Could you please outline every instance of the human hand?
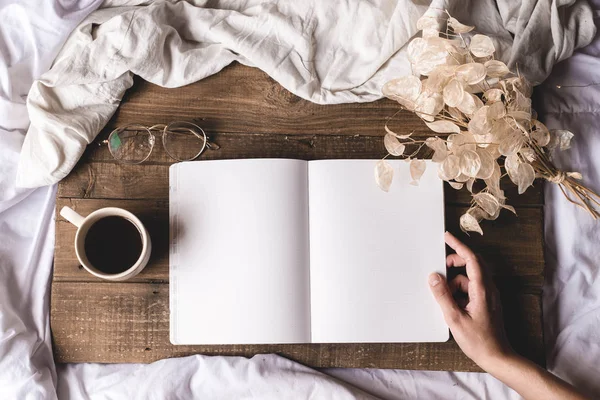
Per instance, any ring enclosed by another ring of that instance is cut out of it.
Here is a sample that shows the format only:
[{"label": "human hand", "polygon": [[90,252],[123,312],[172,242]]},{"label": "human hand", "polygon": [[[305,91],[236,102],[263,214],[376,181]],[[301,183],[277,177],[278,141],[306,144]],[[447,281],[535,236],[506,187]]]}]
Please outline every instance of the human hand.
[{"label": "human hand", "polygon": [[[449,282],[437,273],[429,275],[430,288],[442,310],[445,320],[449,327],[455,340],[465,354],[483,369],[487,370],[496,362],[513,354],[505,334],[503,323],[501,305],[498,292],[492,281],[489,271],[482,267],[480,261],[471,250],[450,233],[445,232],[445,243],[457,253],[448,255],[446,261],[448,267],[466,267],[467,276],[459,275]],[[453,296],[462,292],[468,296],[468,300],[459,305]]]}]

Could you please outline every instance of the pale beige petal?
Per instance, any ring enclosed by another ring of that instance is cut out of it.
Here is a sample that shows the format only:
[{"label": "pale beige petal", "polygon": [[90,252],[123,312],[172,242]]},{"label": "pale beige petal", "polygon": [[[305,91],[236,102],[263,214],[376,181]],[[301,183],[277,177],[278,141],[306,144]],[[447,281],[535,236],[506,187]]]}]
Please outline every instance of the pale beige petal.
[{"label": "pale beige petal", "polygon": [[475,181],[475,178],[469,178],[466,183],[466,187],[469,192],[472,193],[473,193],[473,185]]},{"label": "pale beige petal", "polygon": [[460,182],[462,183],[467,182],[472,178],[464,174],[460,173],[455,179],[456,182]]},{"label": "pale beige petal", "polygon": [[468,93],[465,93],[460,104],[456,106],[460,111],[469,116],[474,114],[483,104],[478,97]]},{"label": "pale beige petal", "polygon": [[475,151],[477,147],[476,141],[474,136],[468,131],[461,131],[461,134],[453,134],[449,135],[447,139],[448,149],[454,154],[458,156],[464,151],[468,150]]},{"label": "pale beige petal", "polygon": [[502,155],[507,156],[518,153],[518,152],[522,147],[525,142],[525,137],[521,132],[517,131],[513,131],[502,138],[502,140],[500,141],[498,150]]},{"label": "pale beige petal", "polygon": [[412,131],[406,134],[399,134],[391,130],[387,125],[384,125],[384,128],[387,133],[392,135],[399,139],[406,139],[411,136],[414,132],[415,131]]},{"label": "pale beige petal", "polygon": [[500,206],[498,199],[489,193],[480,193],[473,195],[473,199],[477,205],[487,213],[493,216],[499,210]]},{"label": "pale beige petal", "polygon": [[525,192],[527,188],[533,184],[535,177],[535,170],[530,164],[526,163],[521,163],[518,168],[518,176],[517,180],[518,188],[518,193],[521,194]]},{"label": "pale beige petal", "polygon": [[400,156],[404,153],[405,145],[401,143],[394,135],[387,133],[384,138],[384,143],[385,147],[389,154],[396,156]]},{"label": "pale beige petal", "polygon": [[439,29],[440,27],[440,22],[439,22],[437,17],[430,15],[426,13],[417,20],[417,24],[416,25],[418,30],[433,29]]},{"label": "pale beige petal", "polygon": [[510,211],[514,214],[517,215],[516,211],[514,207],[510,205],[501,205],[501,207]]},{"label": "pale beige petal", "polygon": [[423,90],[427,91],[431,93],[441,93],[451,78],[451,75],[446,74],[444,67],[446,67],[442,65],[436,67],[429,75],[427,79],[422,82]]},{"label": "pale beige petal", "polygon": [[574,135],[573,133],[567,130],[551,130],[550,132],[551,136],[549,144],[547,146],[550,150],[557,148],[560,150],[565,150],[571,148],[571,141]]},{"label": "pale beige petal", "polygon": [[486,149],[478,148],[476,151],[480,158],[481,165],[476,177],[479,179],[487,179],[491,177],[494,172],[494,164],[497,164],[491,153]]},{"label": "pale beige petal", "polygon": [[533,125],[534,129],[532,130],[531,135],[532,139],[536,141],[539,146],[543,147],[549,144],[550,140],[550,133],[546,126],[541,122],[536,120],[532,120]]},{"label": "pale beige petal", "polygon": [[457,68],[455,73],[458,80],[460,80],[470,85],[474,85],[484,80],[486,75],[486,70],[483,64],[477,63],[468,63],[464,64]]},{"label": "pale beige petal", "polygon": [[457,107],[462,101],[463,97],[465,94],[464,88],[462,83],[456,79],[451,79],[448,83],[443,90],[443,99],[446,104],[451,107]]},{"label": "pale beige petal", "polygon": [[426,51],[428,46],[426,40],[422,38],[416,38],[411,41],[407,47],[407,57],[410,62],[414,64],[418,62],[422,54]]},{"label": "pale beige petal", "polygon": [[469,26],[461,23],[456,19],[452,17],[449,17],[447,23],[448,21],[448,26],[452,29],[454,33],[460,34],[469,32],[473,30],[475,26]]},{"label": "pale beige petal", "polygon": [[452,188],[456,189],[454,190],[459,190],[463,188],[464,184],[465,183],[452,182],[448,182]]},{"label": "pale beige petal", "polygon": [[467,212],[461,216],[459,221],[461,230],[466,233],[471,231],[472,232],[476,232],[483,236],[483,233],[478,221],[474,216]]},{"label": "pale beige petal", "polygon": [[432,122],[426,122],[426,125],[433,131],[439,133],[459,133],[460,131],[459,126],[452,122],[447,120],[439,120]]},{"label": "pale beige petal", "polygon": [[442,162],[447,156],[448,152],[445,141],[437,137],[432,138],[426,138],[425,144],[430,148],[434,150],[434,155],[433,153],[432,161],[438,163]]},{"label": "pale beige petal", "polygon": [[509,177],[514,184],[518,185],[518,169],[521,162],[517,153],[515,153],[506,157],[504,163],[504,167]]},{"label": "pale beige petal", "polygon": [[459,148],[463,145],[466,140],[465,136],[461,134],[452,134],[447,137],[446,143],[447,141],[447,147],[451,152],[455,152],[459,150]]},{"label": "pale beige petal", "polygon": [[382,87],[382,94],[388,98],[396,101],[410,110],[414,110],[415,106],[415,102],[421,93],[422,85],[420,79],[411,75],[392,80],[388,82]]},{"label": "pale beige petal", "polygon": [[439,114],[442,109],[444,105],[442,97],[440,94],[434,93],[435,94],[422,93],[419,97],[416,102],[415,113],[424,120],[430,122],[435,121],[435,116]]},{"label": "pale beige petal", "polygon": [[457,156],[450,154],[440,164],[438,170],[438,174],[440,178],[447,181],[454,179],[459,176],[460,170],[460,160]]},{"label": "pale beige petal", "polygon": [[411,185],[413,185],[418,186],[418,182],[425,171],[426,167],[426,162],[423,160],[417,159],[413,159],[410,163],[410,167],[409,167],[412,180]]},{"label": "pale beige petal", "polygon": [[390,164],[383,160],[381,160],[376,163],[374,174],[375,172],[375,180],[378,186],[384,191],[388,192],[392,182],[393,178],[394,171]]},{"label": "pale beige petal", "polygon": [[504,62],[497,60],[490,60],[485,63],[486,72],[489,77],[501,78],[510,73],[510,71]]},{"label": "pale beige petal", "polygon": [[484,180],[490,192],[497,198],[504,198],[503,192],[500,187],[501,171],[500,167],[498,163],[494,163],[494,171],[491,177]]},{"label": "pale beige petal", "polygon": [[470,132],[474,135],[487,135],[491,132],[492,124],[490,120],[488,120],[488,112],[489,106],[484,106],[477,110],[474,114],[471,120],[468,125],[469,132]]},{"label": "pale beige petal", "polygon": [[529,147],[523,147],[519,152],[520,155],[526,160],[531,163],[531,162],[535,161],[537,157],[534,150]]},{"label": "pale beige petal", "polygon": [[502,101],[502,95],[505,93],[500,89],[494,88],[488,90],[484,93],[484,97],[487,101],[489,103],[493,103],[497,102]]},{"label": "pale beige petal", "polygon": [[472,37],[471,42],[469,47],[472,54],[477,57],[486,57],[491,56],[495,52],[495,48],[493,42],[489,37],[484,35],[477,34]]},{"label": "pale beige petal", "polygon": [[495,102],[490,105],[487,111],[487,117],[491,119],[499,119],[503,118],[506,114],[506,109],[505,105],[501,102]]},{"label": "pale beige petal", "polygon": [[481,160],[478,154],[474,151],[470,150],[466,150],[461,153],[460,160],[460,167],[461,173],[469,177],[476,177],[481,167]]},{"label": "pale beige petal", "polygon": [[480,207],[474,206],[467,211],[467,213],[471,215],[478,221],[480,221],[484,219],[489,219],[490,215],[482,209]]}]

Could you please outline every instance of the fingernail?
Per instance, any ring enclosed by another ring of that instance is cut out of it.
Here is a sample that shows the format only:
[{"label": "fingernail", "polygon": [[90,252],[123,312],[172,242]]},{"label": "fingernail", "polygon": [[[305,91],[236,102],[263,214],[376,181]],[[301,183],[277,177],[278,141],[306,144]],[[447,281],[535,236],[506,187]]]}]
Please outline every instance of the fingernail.
[{"label": "fingernail", "polygon": [[434,273],[429,276],[429,282],[430,286],[434,287],[437,286],[440,282],[440,276],[436,273]]}]

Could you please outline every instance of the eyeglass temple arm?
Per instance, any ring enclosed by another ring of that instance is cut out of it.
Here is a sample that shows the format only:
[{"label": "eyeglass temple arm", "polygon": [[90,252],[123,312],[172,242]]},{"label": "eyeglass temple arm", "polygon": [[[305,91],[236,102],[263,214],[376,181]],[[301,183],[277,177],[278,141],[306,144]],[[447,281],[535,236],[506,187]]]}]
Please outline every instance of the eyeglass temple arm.
[{"label": "eyeglass temple arm", "polygon": [[206,145],[208,149],[212,150],[216,150],[220,149],[220,146],[217,144],[211,141],[210,140],[208,136],[207,135],[206,141]]}]

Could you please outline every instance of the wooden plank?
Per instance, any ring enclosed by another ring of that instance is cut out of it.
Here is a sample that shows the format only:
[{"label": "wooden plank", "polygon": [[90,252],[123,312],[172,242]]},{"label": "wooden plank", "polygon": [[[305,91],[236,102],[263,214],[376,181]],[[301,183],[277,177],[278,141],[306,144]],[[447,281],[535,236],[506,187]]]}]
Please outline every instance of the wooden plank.
[{"label": "wooden plank", "polygon": [[[87,162],[83,160],[74,169],[58,186],[58,196],[71,198],[142,199],[153,199],[162,200],[168,198],[168,169],[171,164],[155,163],[146,163],[138,165],[127,165],[114,162]],[[515,206],[540,206],[543,202],[543,184],[538,179],[534,187],[530,188],[522,195],[518,195],[516,186],[506,178],[502,181],[508,203]],[[363,145],[351,144],[356,138],[347,140],[331,141],[329,147],[319,154],[319,158],[373,158],[373,154],[364,150]],[[238,154],[245,156],[262,158],[266,157],[307,158],[306,154],[288,148],[279,153],[259,150],[255,150],[257,145],[247,140],[241,140],[237,143],[240,147]],[[462,204],[469,204],[471,200],[471,194],[465,190],[456,191],[445,184],[445,199],[447,203]],[[373,139],[368,139],[362,144],[373,143]],[[211,153],[211,159],[218,159],[212,156],[223,149]],[[382,146],[381,140],[377,139],[377,146]],[[233,152],[230,157],[223,158],[235,158]]]},{"label": "wooden plank", "polygon": [[[449,230],[453,232],[482,255],[494,268],[500,284],[508,286],[506,290],[512,290],[517,287],[528,287],[539,292],[543,279],[544,260],[543,255],[541,221],[541,208],[518,208],[519,218],[506,211],[497,221],[489,221],[484,223],[485,236],[474,235],[468,237],[460,232],[458,226],[458,218],[467,209],[463,207],[450,205],[446,207],[446,224]],[[58,211],[64,206],[71,207],[81,214],[86,215],[99,208],[106,207],[122,207],[136,214],[148,228],[153,245],[153,251],[151,261],[144,271],[134,278],[134,282],[168,282],[168,252],[169,220],[168,201],[162,200],[120,200],[70,199],[58,198],[57,203],[54,281],[94,281],[98,280],[82,268],[76,258],[73,246],[76,228],[59,215]]]},{"label": "wooden plank", "polygon": [[[51,303],[51,319],[57,362],[150,362],[158,359],[199,353],[250,356],[256,353],[275,352],[312,366],[374,367],[387,368],[478,370],[452,342],[441,344],[351,344],[244,346],[171,346],[168,340],[168,169],[171,163],[159,142],[147,164],[126,167],[113,161],[106,147],[91,144],[72,174],[59,185],[57,206],[70,205],[83,214],[104,206],[124,207],[138,214],[148,227],[153,241],[153,255],[149,267],[131,282],[113,283],[96,280],[80,268],[73,251],[75,228],[57,216],[55,269]],[[130,123],[151,125],[179,120],[200,119],[199,123],[222,148],[205,152],[200,159],[263,158],[296,158],[310,160],[332,158],[379,158],[384,156],[383,127],[391,116],[390,127],[397,132],[415,132],[413,138],[422,139],[433,135],[414,114],[406,112],[395,114],[399,107],[393,101],[383,100],[370,103],[320,106],[294,96],[258,69],[233,64],[214,76],[182,88],[171,89],[161,88],[138,79],[99,138],[104,139],[114,127]],[[485,236],[459,236],[496,266],[495,273],[503,298],[508,333],[516,349],[540,363],[544,360],[540,296],[543,266],[542,231],[542,185],[538,184],[520,197],[512,184],[504,185],[509,202],[517,207],[519,219],[506,213],[498,221],[484,223]],[[447,229],[457,233],[457,219],[471,200],[467,192],[446,189]],[[419,154],[423,158],[431,155],[425,147]]]},{"label": "wooden plank", "polygon": [[[331,105],[319,105],[295,96],[259,69],[243,66],[236,63],[227,67],[217,74],[192,84],[178,88],[162,88],[136,77],[134,85],[126,94],[119,108],[108,125],[109,128],[129,123],[154,124],[182,120],[201,119],[203,127],[209,132],[254,133],[280,133],[305,135],[306,133],[322,135],[339,134],[380,134],[387,118],[394,116],[400,107],[396,102],[385,99],[369,103],[358,103]],[[406,133],[412,131],[430,134],[429,130],[417,116],[408,112],[402,112],[392,127]]]},{"label": "wooden plank", "polygon": [[[325,344],[271,345],[172,346],[169,341],[168,285],[162,284],[55,282],[52,287],[51,308],[55,357],[57,362],[94,362],[109,363],[132,362],[150,362],[165,358],[183,356],[192,354],[249,356],[260,353],[277,353],[312,367],[364,367],[441,370],[480,371],[457,347],[453,340],[446,343],[392,344]],[[541,335],[541,311],[539,296],[523,294],[512,295],[505,309],[508,333],[514,347],[523,354],[543,365],[543,339]]]}]

